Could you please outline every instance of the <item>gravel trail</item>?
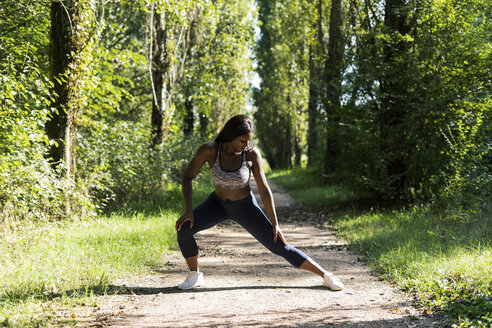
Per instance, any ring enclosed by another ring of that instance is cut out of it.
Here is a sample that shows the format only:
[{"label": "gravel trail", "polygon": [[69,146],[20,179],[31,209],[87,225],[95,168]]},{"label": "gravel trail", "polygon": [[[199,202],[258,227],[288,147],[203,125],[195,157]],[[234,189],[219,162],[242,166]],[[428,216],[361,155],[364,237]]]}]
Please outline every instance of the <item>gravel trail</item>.
[{"label": "gravel trail", "polygon": [[200,269],[204,274],[205,282],[203,286],[191,291],[180,291],[175,286],[185,278],[187,269],[179,251],[164,255],[162,266],[151,275],[134,277],[114,282],[113,288],[124,288],[129,292],[124,295],[100,296],[97,300],[98,307],[82,307],[77,310],[77,327],[84,327],[248,327],[446,327],[441,316],[433,314],[424,314],[422,309],[411,307],[412,300],[393,286],[380,280],[359,260],[357,255],[347,249],[346,243],[337,237],[319,214],[298,205],[282,188],[270,182],[274,195],[280,226],[288,242],[303,251],[341,279],[347,288],[337,293],[322,287],[320,278],[308,272],[295,269],[285,260],[270,253],[238,225],[228,222],[198,234],[197,241],[200,248]]}]

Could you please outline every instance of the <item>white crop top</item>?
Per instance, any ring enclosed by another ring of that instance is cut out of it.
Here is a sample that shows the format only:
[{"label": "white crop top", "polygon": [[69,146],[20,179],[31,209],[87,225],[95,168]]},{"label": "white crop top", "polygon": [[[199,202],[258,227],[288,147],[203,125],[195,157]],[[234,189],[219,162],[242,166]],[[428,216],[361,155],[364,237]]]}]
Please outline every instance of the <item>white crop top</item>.
[{"label": "white crop top", "polygon": [[242,161],[241,165],[239,169],[235,171],[226,171],[221,167],[220,160],[221,144],[219,144],[217,154],[214,165],[211,168],[211,173],[213,181],[215,186],[223,189],[238,190],[243,188],[249,185],[250,175],[250,170],[247,165],[246,157],[246,153],[247,152],[243,151],[242,156]]}]

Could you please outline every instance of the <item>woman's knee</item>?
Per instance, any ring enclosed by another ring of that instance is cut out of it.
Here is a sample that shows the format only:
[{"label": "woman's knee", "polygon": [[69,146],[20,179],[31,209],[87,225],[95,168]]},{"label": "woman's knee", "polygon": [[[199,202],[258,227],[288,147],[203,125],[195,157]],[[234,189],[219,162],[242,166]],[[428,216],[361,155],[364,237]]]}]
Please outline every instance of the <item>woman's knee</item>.
[{"label": "woman's knee", "polygon": [[192,235],[192,231],[189,222],[186,222],[182,224],[181,228],[177,232],[178,239],[184,237],[191,235]]},{"label": "woman's knee", "polygon": [[288,245],[286,245],[278,238],[276,242],[273,241],[267,245],[265,245],[271,252],[277,255],[284,257],[288,255],[289,251]]},{"label": "woman's knee", "polygon": [[[283,257],[287,259],[298,256],[300,252],[298,249],[288,244],[287,245],[283,244],[280,240],[281,245],[274,247],[271,251],[275,254]],[[279,243],[278,239],[276,243]]]}]

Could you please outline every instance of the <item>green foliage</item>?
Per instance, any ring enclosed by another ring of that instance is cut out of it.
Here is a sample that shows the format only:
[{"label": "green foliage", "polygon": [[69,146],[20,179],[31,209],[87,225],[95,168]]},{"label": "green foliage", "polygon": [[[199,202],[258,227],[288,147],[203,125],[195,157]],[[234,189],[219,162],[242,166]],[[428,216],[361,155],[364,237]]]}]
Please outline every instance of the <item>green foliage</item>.
[{"label": "green foliage", "polygon": [[91,121],[104,121],[110,123],[120,120],[135,121],[142,121],[150,120],[150,110],[145,110],[152,98],[148,73],[146,37],[146,24],[147,16],[142,5],[134,1],[110,1],[100,8],[102,14],[98,22],[101,34],[98,46],[94,49],[95,53],[89,97],[90,101],[83,117],[82,126],[91,125]]},{"label": "green foliage", "polygon": [[161,187],[162,177],[163,161],[159,153],[149,147],[150,129],[142,124],[130,122],[121,121],[110,124],[100,123],[97,127],[93,121],[93,129],[81,131],[81,137],[78,143],[78,154],[79,177],[88,184],[88,194],[94,197],[95,201],[99,202],[98,206],[102,207],[112,201],[124,206],[128,203],[144,199]]},{"label": "green foliage", "polygon": [[[64,204],[68,198],[73,199],[74,206],[90,207],[85,198],[79,194],[80,189],[73,187],[71,195],[64,192],[69,182],[59,177],[58,173],[52,170],[44,155],[48,141],[44,131],[44,124],[49,114],[49,106],[53,100],[50,90],[51,84],[42,68],[46,57],[35,57],[46,45],[46,36],[37,34],[41,32],[36,28],[24,30],[11,27],[12,35],[1,35],[0,45],[10,54],[0,53],[3,57],[0,72],[0,135],[0,222],[5,222],[9,225],[24,220],[51,220],[65,217]],[[45,15],[45,7],[37,3],[30,3],[26,6],[29,15],[33,15],[33,22],[25,22],[42,24],[42,19],[38,15]],[[9,19],[15,20],[14,16]]]},{"label": "green foliage", "polygon": [[[343,3],[344,18],[343,33],[346,37],[345,43],[342,106],[334,115],[340,118],[339,123],[328,122],[323,107],[317,102],[327,94],[313,97],[309,114],[318,115],[310,135],[318,136],[308,148],[318,150],[310,155],[310,164],[321,167],[327,154],[320,156],[319,144],[325,143],[327,136],[324,132],[330,124],[337,124],[336,144],[341,146],[341,155],[333,165],[335,170],[326,181],[348,184],[355,190],[370,192],[389,202],[424,200],[431,200],[461,207],[463,211],[478,210],[489,207],[491,190],[490,162],[491,72],[491,33],[490,8],[485,1],[426,1],[388,1],[384,3],[353,1]],[[307,95],[331,88],[318,72],[325,64],[329,16],[329,4],[324,1],[309,4],[301,0],[260,1],[261,38],[258,43],[258,70],[262,80],[261,90],[256,91],[258,134],[267,159],[272,167],[289,167],[296,147],[304,147],[304,138],[296,138],[296,133],[306,128]],[[322,9],[321,21],[317,19],[318,3]],[[312,57],[308,68],[306,55],[309,51]],[[302,34],[306,42],[297,42]],[[292,121],[300,121],[295,130]],[[304,19],[291,20],[299,14]],[[288,87],[293,80],[295,89]],[[295,107],[302,115],[294,114]],[[392,7],[396,12],[384,11]],[[316,29],[321,31],[321,36],[316,35]]]},{"label": "green foliage", "polygon": [[[56,219],[65,217],[68,202],[74,215],[93,213],[93,202],[99,210],[108,205],[128,205],[164,191],[169,183],[179,180],[184,167],[199,144],[211,138],[230,115],[245,111],[248,100],[248,77],[252,69],[250,53],[254,39],[253,23],[256,14],[251,1],[162,1],[104,1],[85,0],[78,2],[77,14],[73,19],[72,41],[76,50],[70,70],[64,77],[55,77],[67,81],[70,88],[68,109],[73,116],[77,131],[75,164],[75,178],[72,182],[62,178],[63,164],[55,173],[46,160],[46,149],[59,141],[48,141],[43,126],[55,110],[51,107],[56,96],[52,92],[53,84],[48,80],[49,58],[50,2],[30,1],[6,1],[2,3],[0,27],[1,88],[0,135],[0,208],[2,222],[7,218],[30,219]],[[169,107],[168,141],[159,151],[150,147],[150,116],[153,99],[149,71],[149,17],[152,5],[157,12],[167,12],[168,46],[170,65],[165,73],[167,79]],[[192,108],[193,124],[191,133],[183,134],[184,101],[192,99],[194,104]],[[193,46],[185,52],[183,39],[193,36]]]},{"label": "green foliage", "polygon": [[420,305],[424,307],[436,309],[449,313],[455,320],[453,327],[490,327],[492,324],[492,304],[491,300],[492,290],[486,287],[477,288],[477,282],[462,275],[441,278],[429,283],[422,291],[417,288],[410,286],[410,290],[415,289],[418,296]]},{"label": "green foliage", "polygon": [[[193,156],[201,141],[196,138],[185,137],[177,130],[173,130],[166,142],[166,147],[163,151],[149,147],[150,130],[147,124],[120,121],[111,125],[107,124],[93,125],[91,130],[84,130],[78,143],[80,179],[86,182],[87,188],[86,193],[91,196],[100,210],[109,204],[111,209],[116,210],[120,207],[132,207],[163,192],[168,193],[167,185],[180,183],[184,170]],[[196,179],[200,180],[200,176]]]},{"label": "green foliage", "polygon": [[49,17],[49,3],[45,1],[26,0],[28,1],[2,1],[2,6],[0,10],[0,57],[3,63],[9,57],[14,60],[17,69],[22,69],[25,61],[34,61],[38,63],[40,72],[48,72],[48,62],[47,58],[49,43],[48,39],[49,37],[48,33],[50,24]]},{"label": "green foliage", "polygon": [[175,103],[176,110],[174,123],[182,127],[185,119],[188,114],[184,107],[187,100],[193,104],[191,119],[194,129],[200,131],[203,138],[209,138],[215,134],[231,116],[245,112],[251,96],[248,81],[253,70],[251,54],[251,50],[254,46],[256,13],[251,1],[243,0],[232,1],[205,1],[197,3],[198,13],[193,22],[192,31],[193,38],[185,64],[184,71],[184,79],[179,88]]},{"label": "green foliage", "polygon": [[[488,155],[490,147],[490,138],[486,136],[486,122],[490,114],[490,88],[490,82],[483,74],[491,69],[487,62],[491,52],[482,45],[490,43],[490,23],[484,17],[485,2],[458,1],[437,2],[425,1],[408,4],[415,8],[415,12],[409,16],[414,25],[407,34],[400,34],[388,29],[383,21],[365,8],[352,7],[350,13],[352,17],[350,24],[351,40],[350,47],[346,54],[351,70],[346,73],[346,93],[350,96],[341,115],[344,129],[342,137],[346,145],[339,164],[337,175],[350,184],[375,192],[383,198],[390,199],[399,195],[393,184],[398,180],[403,181],[401,199],[454,199],[449,203],[458,203],[467,208],[471,206],[483,206],[486,194],[490,193]],[[388,111],[399,112],[390,129],[380,123]],[[397,160],[404,163],[400,165],[405,169],[398,174],[388,165]],[[383,83],[399,84],[400,89],[385,89]],[[402,43],[406,44],[405,49],[395,54],[390,51],[400,48]],[[393,99],[394,107],[385,107],[387,99]],[[388,53],[393,54],[389,62]]]},{"label": "green foliage", "polygon": [[[491,50],[483,44],[491,44],[490,33],[492,25],[486,18],[491,12],[485,1],[463,1],[457,6],[453,2],[439,3],[423,15],[422,31],[418,38],[422,41],[422,53],[420,59],[423,71],[427,73],[429,91],[425,90],[423,96],[432,101],[427,105],[434,105],[435,114],[431,122],[435,134],[439,141],[440,148],[435,150],[441,152],[434,155],[443,158],[445,165],[436,176],[435,182],[444,182],[440,194],[454,204],[466,208],[483,206],[488,200],[483,197],[492,191],[490,175],[490,131],[490,122],[492,105],[491,94],[492,86],[488,77],[492,69],[490,64]],[[431,39],[428,35],[433,34],[437,36]],[[452,17],[451,20],[444,17]]]}]

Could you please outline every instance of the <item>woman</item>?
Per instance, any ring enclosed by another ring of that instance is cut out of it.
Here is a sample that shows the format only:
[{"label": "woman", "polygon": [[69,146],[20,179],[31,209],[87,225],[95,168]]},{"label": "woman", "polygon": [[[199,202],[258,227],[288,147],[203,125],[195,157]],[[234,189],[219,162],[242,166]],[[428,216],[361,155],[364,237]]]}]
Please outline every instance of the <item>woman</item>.
[{"label": "woman", "polygon": [[[255,130],[253,122],[246,115],[238,115],[233,117],[227,122],[215,141],[204,144],[200,147],[185,171],[182,181],[182,189],[185,206],[185,212],[176,222],[176,226],[179,246],[190,270],[189,274],[183,283],[177,286],[181,289],[191,289],[203,283],[203,276],[198,267],[198,248],[194,237],[195,233],[209,228],[226,219],[233,219],[250,233],[261,243],[272,252],[283,257],[295,267],[309,271],[323,278],[323,285],[335,290],[340,290],[344,288],[343,284],[332,274],[326,271],[318,264],[299,250],[287,244],[278,224],[272,194],[263,171],[261,155],[256,148],[249,146]],[[209,165],[214,183],[215,189],[204,202],[193,210],[192,203],[192,180],[207,161]],[[252,171],[257,184],[260,195],[268,216],[259,208],[249,186],[250,171]]]}]

